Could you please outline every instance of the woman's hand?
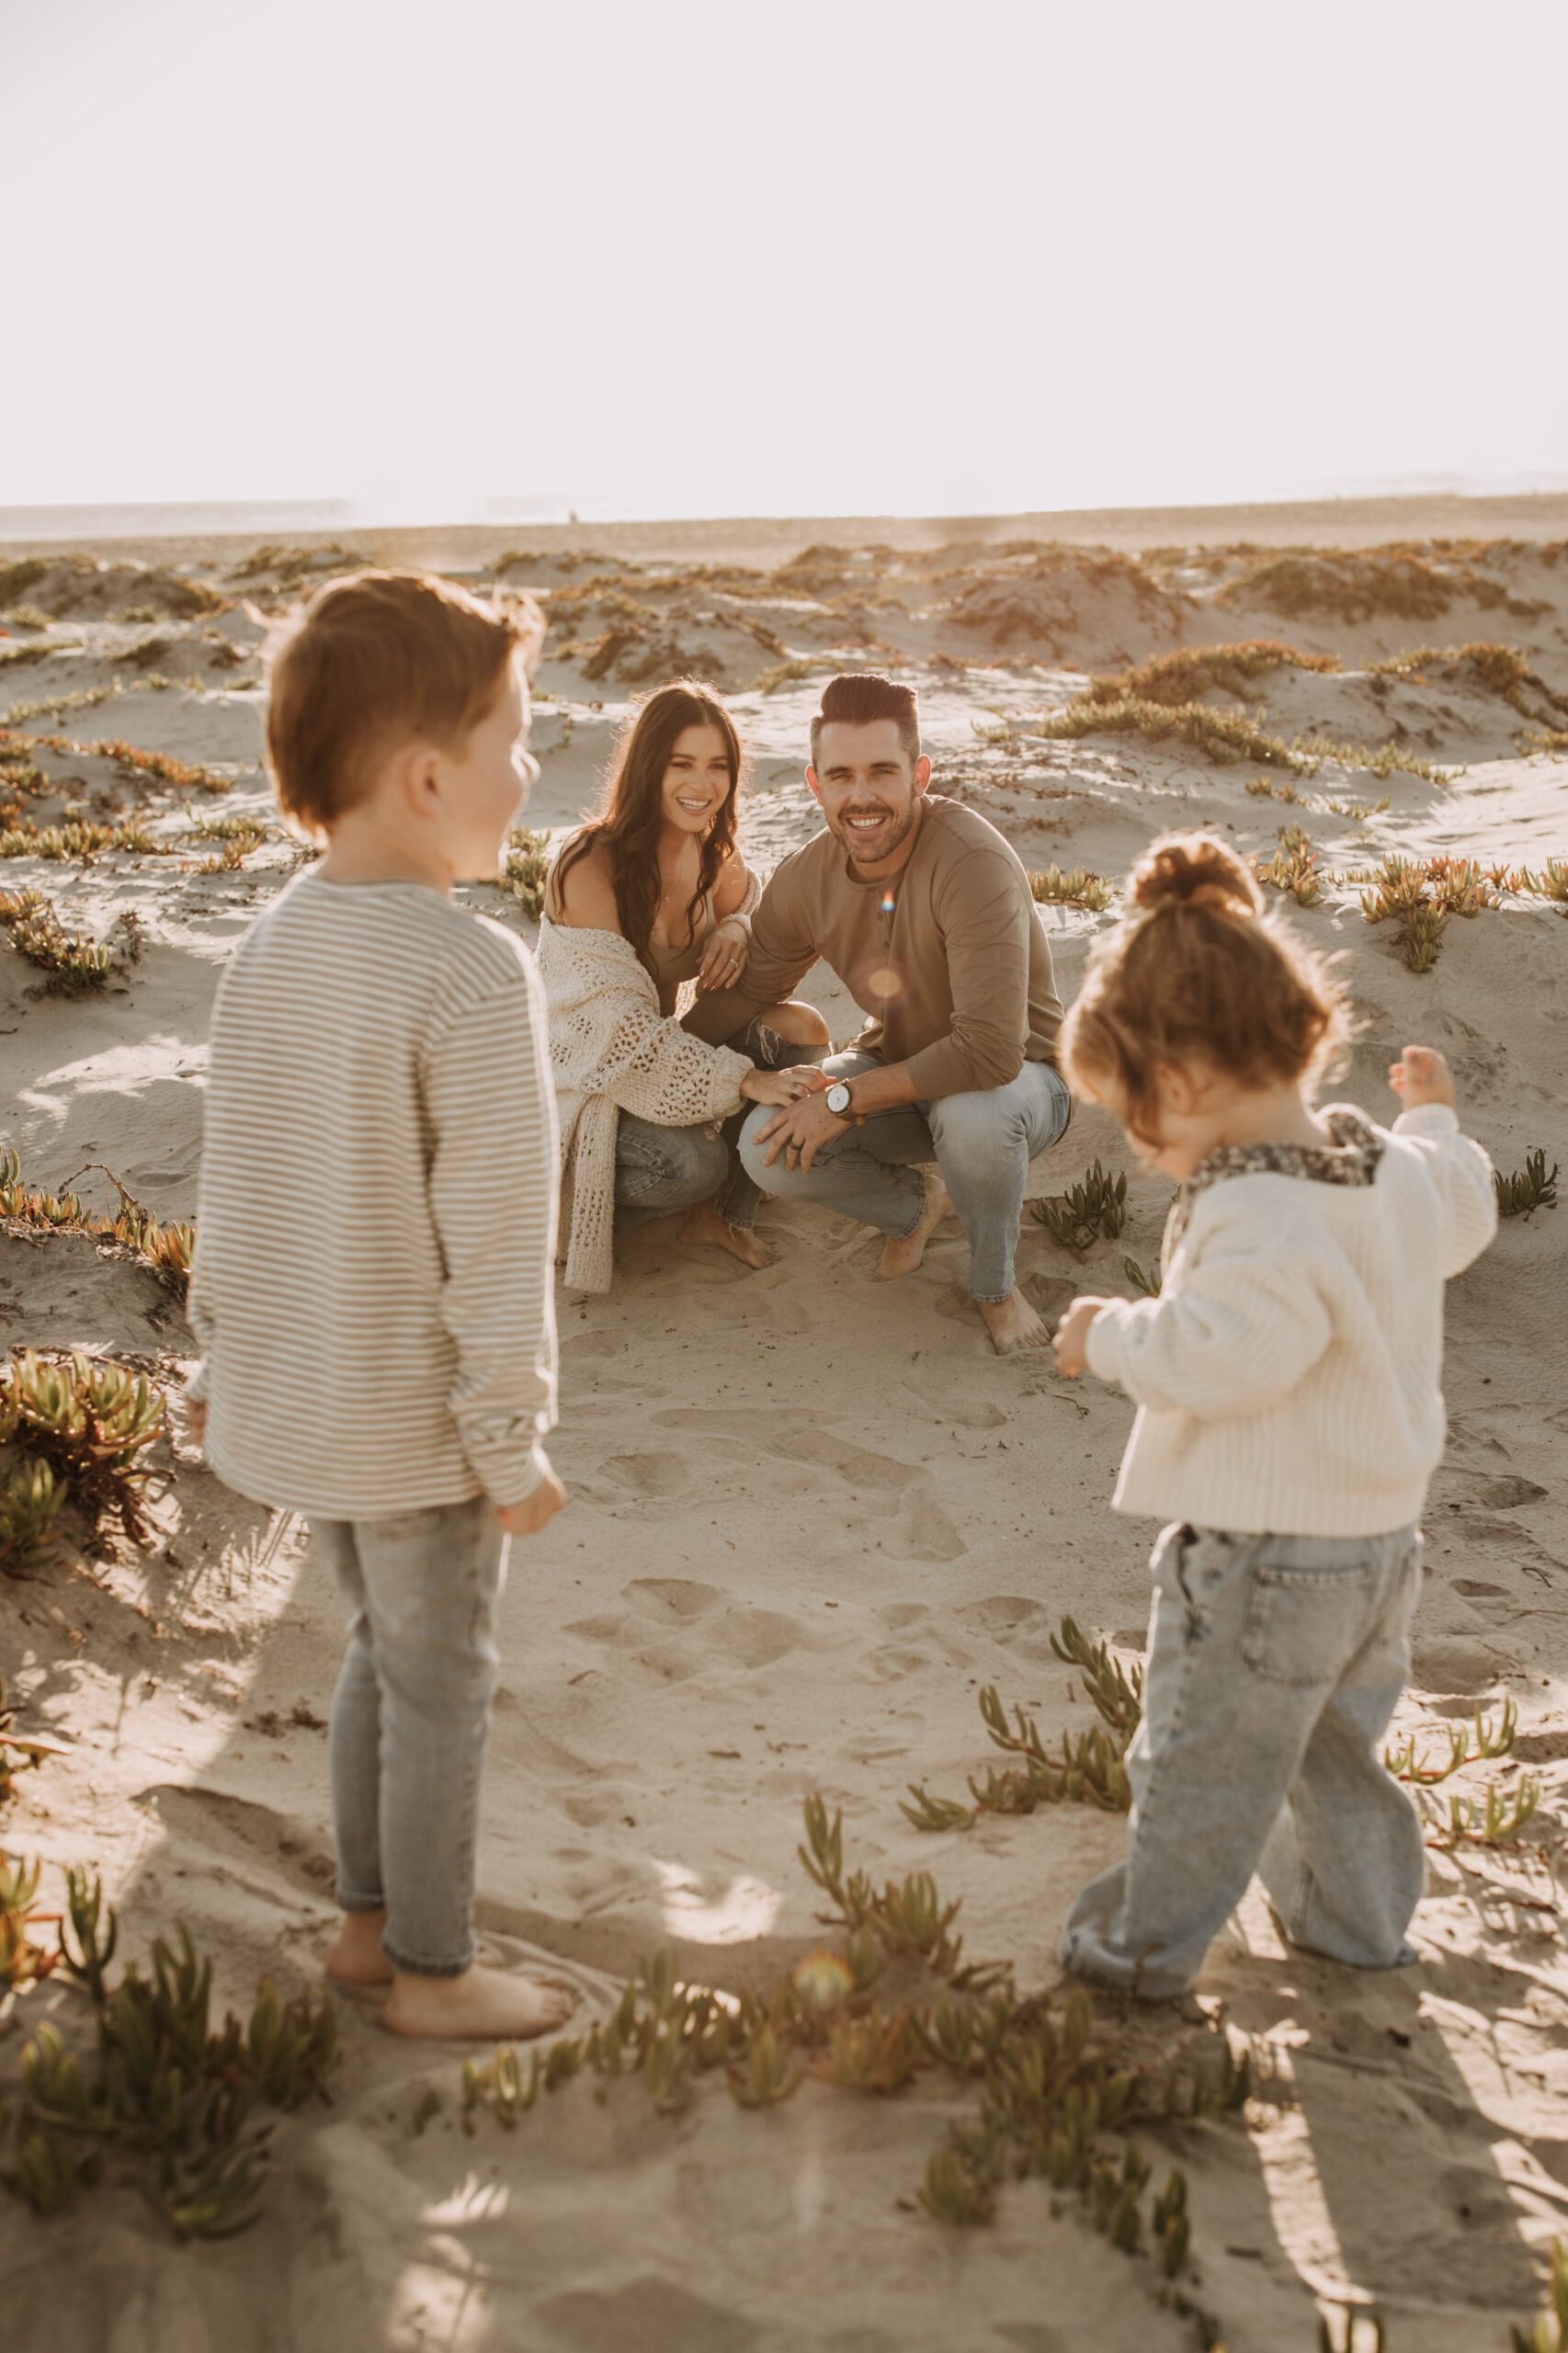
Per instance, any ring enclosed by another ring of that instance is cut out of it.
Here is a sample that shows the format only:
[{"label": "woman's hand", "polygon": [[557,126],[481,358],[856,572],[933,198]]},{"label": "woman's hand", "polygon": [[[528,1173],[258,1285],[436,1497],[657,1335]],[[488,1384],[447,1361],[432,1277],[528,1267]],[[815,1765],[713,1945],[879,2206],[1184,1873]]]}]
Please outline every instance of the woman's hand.
[{"label": "woman's hand", "polygon": [[824,1088],[829,1082],[814,1065],[801,1065],[779,1071],[752,1070],[741,1083],[739,1091],[746,1100],[780,1108],[787,1108]]},{"label": "woman's hand", "polygon": [[703,990],[715,991],[733,986],[744,974],[749,957],[751,942],[749,926],[737,915],[720,920],[704,944],[699,960],[699,984]]}]

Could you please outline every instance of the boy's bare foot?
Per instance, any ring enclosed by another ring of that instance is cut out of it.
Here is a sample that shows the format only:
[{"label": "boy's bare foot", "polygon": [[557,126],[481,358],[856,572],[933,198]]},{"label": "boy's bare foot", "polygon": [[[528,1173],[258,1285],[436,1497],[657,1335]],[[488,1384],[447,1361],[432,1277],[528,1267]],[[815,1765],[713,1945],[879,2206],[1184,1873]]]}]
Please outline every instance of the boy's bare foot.
[{"label": "boy's bare foot", "polygon": [[926,1192],[925,1207],[917,1225],[907,1236],[887,1239],[877,1272],[878,1279],[892,1280],[915,1271],[921,1265],[929,1237],[942,1219],[950,1214],[953,1207],[942,1176],[927,1172],[924,1178]]},{"label": "boy's bare foot", "polygon": [[324,1962],[327,1976],[347,1986],[391,1986],[394,1972],[381,1947],[381,1937],[388,1917],[384,1909],[372,1913],[346,1915],[338,1935]]},{"label": "boy's bare foot", "polygon": [[976,1302],[979,1311],[988,1328],[994,1352],[1001,1356],[1022,1348],[1044,1346],[1050,1341],[1048,1328],[1016,1285],[1006,1300],[1000,1302]]},{"label": "boy's bare foot", "polygon": [[778,1251],[760,1242],[754,1233],[733,1227],[708,1204],[699,1205],[687,1211],[679,1237],[685,1243],[710,1245],[729,1252],[744,1264],[756,1270],[777,1262]]},{"label": "boy's bare foot", "polygon": [[428,1977],[396,1973],[382,2020],[389,2030],[401,2035],[424,2039],[521,2040],[551,2032],[564,2025],[576,2006],[576,1996],[560,1984],[474,1965],[457,1977]]}]

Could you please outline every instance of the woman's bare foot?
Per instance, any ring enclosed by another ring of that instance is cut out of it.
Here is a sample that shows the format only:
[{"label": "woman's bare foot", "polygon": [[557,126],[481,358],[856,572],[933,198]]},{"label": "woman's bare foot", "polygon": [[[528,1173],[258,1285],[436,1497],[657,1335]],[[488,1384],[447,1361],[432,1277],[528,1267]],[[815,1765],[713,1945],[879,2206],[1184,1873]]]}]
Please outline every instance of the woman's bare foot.
[{"label": "woman's bare foot", "polygon": [[927,1243],[937,1223],[951,1213],[952,1206],[945,1183],[938,1174],[925,1173],[926,1201],[924,1211],[916,1226],[907,1236],[887,1239],[877,1272],[878,1279],[892,1280],[913,1272],[921,1265]]},{"label": "woman's bare foot", "polygon": [[576,1995],[559,1984],[474,1965],[457,1977],[431,1977],[395,1973],[382,2021],[390,2031],[408,2037],[429,2039],[519,2040],[551,2032],[564,2025],[576,2006]]},{"label": "woman's bare foot", "polygon": [[725,1250],[750,1267],[759,1270],[778,1261],[778,1251],[760,1242],[752,1232],[734,1228],[710,1206],[704,1203],[687,1211],[679,1235],[684,1243],[709,1245]]},{"label": "woman's bare foot", "polygon": [[327,1976],[347,1986],[390,1986],[393,1981],[393,1971],[381,1949],[381,1938],[388,1917],[384,1909],[371,1913],[346,1915],[324,1964]]},{"label": "woman's bare foot", "polygon": [[994,1352],[1001,1356],[1022,1348],[1046,1346],[1050,1336],[1046,1325],[1016,1286],[1006,1300],[1000,1302],[976,1302],[979,1311],[988,1328]]}]

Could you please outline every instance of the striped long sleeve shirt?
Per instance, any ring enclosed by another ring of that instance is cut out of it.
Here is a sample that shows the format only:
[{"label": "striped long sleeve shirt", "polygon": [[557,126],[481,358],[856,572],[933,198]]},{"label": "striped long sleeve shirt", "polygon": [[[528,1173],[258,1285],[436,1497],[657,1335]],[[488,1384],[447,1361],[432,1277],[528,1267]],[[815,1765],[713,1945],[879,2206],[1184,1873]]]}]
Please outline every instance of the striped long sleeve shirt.
[{"label": "striped long sleeve shirt", "polygon": [[207,1456],[220,1478],[252,1499],[344,1520],[373,1518],[489,1495],[503,1506],[525,1501],[542,1474],[538,1441],[555,1421],[556,1346],[551,1290],[557,1151],[543,1002],[530,956],[511,934],[418,884],[343,885],[303,874],[245,935],[215,999],[190,1319],[203,1355],[190,1394],[208,1403]]}]

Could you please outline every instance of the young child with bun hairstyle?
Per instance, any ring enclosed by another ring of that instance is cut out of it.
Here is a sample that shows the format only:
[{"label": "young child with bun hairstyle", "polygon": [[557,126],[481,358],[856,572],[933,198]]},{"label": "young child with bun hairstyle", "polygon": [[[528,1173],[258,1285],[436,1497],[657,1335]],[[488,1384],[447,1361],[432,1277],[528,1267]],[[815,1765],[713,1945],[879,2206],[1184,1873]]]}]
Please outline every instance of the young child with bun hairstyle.
[{"label": "young child with bun hairstyle", "polygon": [[1061,1037],[1062,1065],[1076,1095],[1112,1109],[1142,1161],[1179,1180],[1163,1242],[1163,1290],[1153,1301],[1077,1299],[1052,1341],[1061,1371],[1118,1382],[1138,1404],[1113,1507],[1168,1521],[1156,1545],[1142,1720],[1127,1758],[1133,1796],[1126,1859],[1082,1890],[1058,1948],[1064,1967],[1154,1998],[1184,1992],[1256,1870],[1282,1930],[1293,1942],[1350,1965],[1383,1969],[1415,1960],[1403,1935],[1423,1889],[1423,1843],[1414,1806],[1380,1761],[1380,1743],[1409,1672],[1409,1631],[1421,1582],[1420,1514],[1446,1434],[1440,1381],[1444,1282],[1480,1256],[1496,1226],[1490,1161],[1458,1128],[1451,1075],[1441,1053],[1411,1045],[1389,1074],[1404,1108],[1390,1131],[1346,1104],[1314,1110],[1316,1086],[1349,1037],[1348,1003],[1324,963],[1263,914],[1259,886],[1240,856],[1215,837],[1187,833],[1158,840],[1131,874],[1127,919],[1100,941]]}]

